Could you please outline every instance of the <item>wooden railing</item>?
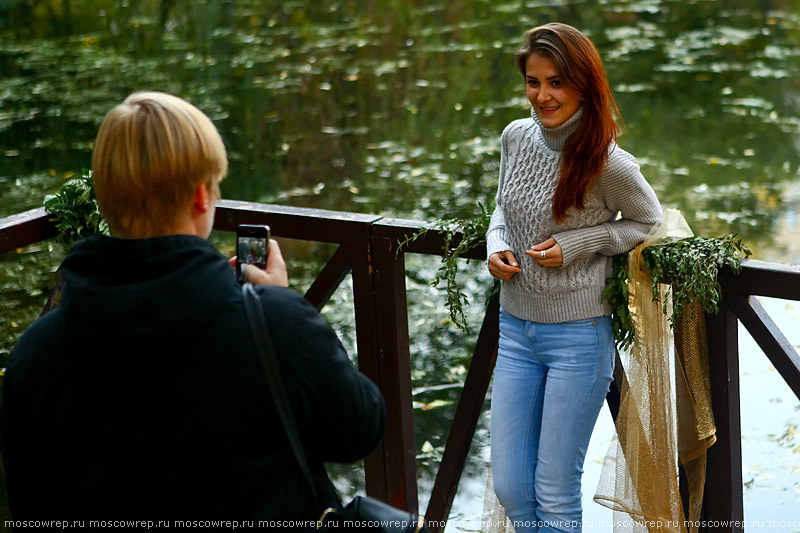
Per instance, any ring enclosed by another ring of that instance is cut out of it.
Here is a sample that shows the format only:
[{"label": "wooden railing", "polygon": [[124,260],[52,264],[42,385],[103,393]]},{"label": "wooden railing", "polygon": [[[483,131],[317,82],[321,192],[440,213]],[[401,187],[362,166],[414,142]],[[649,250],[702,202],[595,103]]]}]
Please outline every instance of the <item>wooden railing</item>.
[{"label": "wooden railing", "polygon": [[800,267],[757,261],[745,260],[741,271],[737,276],[728,271],[721,272],[722,295],[719,314],[706,317],[706,322],[709,353],[709,369],[713,411],[717,429],[717,441],[707,452],[707,475],[704,504],[704,517],[705,521],[734,524],[723,530],[734,532],[743,531],[744,516],[742,466],[738,331],[739,321],[746,328],[798,399],[800,399],[800,356],[763,308],[755,296],[761,296],[800,301]]},{"label": "wooden railing", "polygon": [[[231,201],[219,201],[214,229],[234,232],[239,224],[270,224],[274,236],[339,245],[304,296],[320,310],[348,274],[352,274],[359,369],[380,386],[387,404],[387,431],[381,446],[365,460],[366,491],[371,495],[411,511],[418,511],[414,416],[412,407],[409,338],[405,279],[405,253],[442,255],[443,236],[434,230],[407,244],[399,254],[396,246],[424,226],[422,222],[376,216]],[[718,526],[713,531],[743,531],[743,501],[737,331],[738,319],[746,326],[796,395],[800,398],[800,357],[760,306],[754,295],[800,300],[800,268],[758,261],[745,261],[739,276],[724,271],[719,278],[724,289],[720,313],[707,317],[712,398],[719,440],[708,452],[708,471],[703,519]],[[497,355],[498,302],[489,302],[425,514],[434,531],[441,531],[450,511],[488,389]],[[53,237],[57,233],[43,208],[0,220],[0,254]],[[466,258],[483,259],[485,249],[474,249]],[[616,390],[612,387],[608,403],[614,404]]]}]

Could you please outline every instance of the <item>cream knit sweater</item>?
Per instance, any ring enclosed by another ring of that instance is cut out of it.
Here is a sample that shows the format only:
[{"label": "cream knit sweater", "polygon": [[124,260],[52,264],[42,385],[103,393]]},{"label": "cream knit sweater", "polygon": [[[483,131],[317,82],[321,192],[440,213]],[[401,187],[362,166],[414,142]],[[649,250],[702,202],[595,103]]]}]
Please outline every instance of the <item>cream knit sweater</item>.
[{"label": "cream knit sweater", "polygon": [[[500,303],[505,310],[518,318],[541,323],[557,323],[611,314],[610,306],[600,298],[611,274],[611,256],[628,251],[645,238],[652,225],[662,218],[662,210],[654,192],[642,175],[634,158],[614,143],[609,147],[609,160],[601,176],[586,190],[584,210],[570,209],[564,222],[557,225],[552,216],[552,202],[560,171],[559,162],[565,141],[579,126],[583,112],[582,107],[563,124],[554,128],[543,127],[534,111],[531,119],[515,120],[503,130],[500,172],[496,205],[487,234],[487,257],[497,252],[512,250],[522,271],[502,285]],[[552,236],[563,249],[562,267],[543,267],[523,252]]]}]

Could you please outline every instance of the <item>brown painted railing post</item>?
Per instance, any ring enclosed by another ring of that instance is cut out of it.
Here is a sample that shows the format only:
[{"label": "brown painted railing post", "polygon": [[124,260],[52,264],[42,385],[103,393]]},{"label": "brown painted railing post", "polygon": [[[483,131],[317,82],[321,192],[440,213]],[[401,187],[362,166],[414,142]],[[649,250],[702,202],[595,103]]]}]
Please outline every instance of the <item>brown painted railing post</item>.
[{"label": "brown painted railing post", "polygon": [[[356,330],[356,343],[359,369],[380,387],[380,368],[376,332],[374,326],[374,294],[372,288],[372,261],[368,230],[363,241],[352,247],[351,263],[352,268],[354,307]],[[389,502],[390,496],[386,478],[386,467],[387,453],[385,449],[386,440],[384,439],[375,451],[365,458],[365,482],[367,495]]]},{"label": "brown painted railing post", "polygon": [[[738,320],[729,308],[724,293],[720,303],[720,311],[715,315],[706,315],[709,356],[709,367],[712,404],[717,430],[717,442],[709,448],[707,455],[707,469],[702,518],[707,522],[719,521],[714,528],[701,528],[700,531],[722,531],[734,533],[743,531],[743,498],[739,373],[738,334]],[[726,523],[727,527],[719,527],[719,523]]]},{"label": "brown painted railing post", "polygon": [[384,439],[379,448],[365,460],[367,493],[409,511],[418,512],[418,499],[416,477],[416,451],[411,393],[411,386],[404,255],[395,256],[396,245],[393,240],[372,235],[353,255],[354,295],[360,369],[378,384],[384,396],[387,410],[387,425]]},{"label": "brown painted railing post", "polygon": [[397,244],[392,238],[379,236],[378,223],[373,226],[373,255],[376,307],[376,327],[381,368],[381,386],[387,406],[387,419],[386,448],[391,457],[387,464],[387,479],[390,491],[390,504],[418,513],[416,450],[411,374],[405,268],[405,254],[396,252]]}]

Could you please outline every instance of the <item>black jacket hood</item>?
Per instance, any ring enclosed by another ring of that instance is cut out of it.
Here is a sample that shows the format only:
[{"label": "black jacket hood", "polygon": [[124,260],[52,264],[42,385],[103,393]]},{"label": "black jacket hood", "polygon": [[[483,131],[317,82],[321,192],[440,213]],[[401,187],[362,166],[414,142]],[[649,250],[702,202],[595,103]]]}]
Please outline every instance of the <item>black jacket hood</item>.
[{"label": "black jacket hood", "polygon": [[[208,241],[197,237],[180,235],[145,239],[123,239],[101,236],[92,237],[74,245],[60,268],[66,283],[59,307],[64,311],[65,325],[69,336],[89,345],[111,343],[109,347],[137,349],[154,344],[162,347],[183,345],[187,337],[203,329],[230,298],[236,283],[233,269]],[[90,330],[95,339],[83,338]]]}]

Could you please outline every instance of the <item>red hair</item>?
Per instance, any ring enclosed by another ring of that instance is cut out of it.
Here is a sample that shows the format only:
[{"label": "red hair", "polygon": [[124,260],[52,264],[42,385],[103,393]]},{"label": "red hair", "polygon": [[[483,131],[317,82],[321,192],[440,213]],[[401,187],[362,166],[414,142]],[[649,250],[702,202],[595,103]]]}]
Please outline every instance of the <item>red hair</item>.
[{"label": "red hair", "polygon": [[564,82],[577,92],[583,107],[583,117],[580,126],[566,141],[561,158],[561,173],[553,200],[553,215],[556,222],[562,222],[566,217],[567,210],[572,206],[583,210],[585,191],[601,174],[607,162],[609,145],[616,139],[619,129],[614,119],[613,111],[620,115],[613,97],[600,56],[592,42],[582,33],[569,25],[558,23],[550,23],[530,30],[525,34],[522,47],[516,57],[517,66],[524,78],[526,74],[526,62],[529,55],[537,54],[552,60]]}]

